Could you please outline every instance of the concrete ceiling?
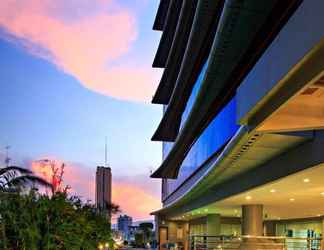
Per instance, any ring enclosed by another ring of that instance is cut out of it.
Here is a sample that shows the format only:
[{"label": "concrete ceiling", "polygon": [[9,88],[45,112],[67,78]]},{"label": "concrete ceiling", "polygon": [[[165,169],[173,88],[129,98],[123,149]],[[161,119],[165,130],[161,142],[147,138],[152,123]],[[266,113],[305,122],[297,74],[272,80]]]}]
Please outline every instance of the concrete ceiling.
[{"label": "concrete ceiling", "polygon": [[257,131],[262,132],[294,131],[303,130],[309,130],[320,129],[324,128],[324,77],[322,73],[304,87],[264,121],[257,129]]},{"label": "concrete ceiling", "polygon": [[178,215],[172,219],[176,219],[187,220],[203,216],[210,213],[219,213],[223,216],[237,217],[241,217],[241,205],[246,204],[264,204],[264,213],[265,219],[278,220],[284,219],[303,218],[320,216],[324,216],[324,164],[322,164],[308,169],[278,180],[276,181],[239,194],[198,209],[191,211],[185,214]]}]

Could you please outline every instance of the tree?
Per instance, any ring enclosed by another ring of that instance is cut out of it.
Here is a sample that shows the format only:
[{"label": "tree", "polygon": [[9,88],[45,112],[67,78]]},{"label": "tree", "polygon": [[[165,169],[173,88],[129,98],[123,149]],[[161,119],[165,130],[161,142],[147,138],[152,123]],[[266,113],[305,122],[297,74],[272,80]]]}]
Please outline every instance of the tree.
[{"label": "tree", "polygon": [[140,248],[144,247],[144,241],[143,234],[141,233],[135,233],[135,243],[136,247]]},{"label": "tree", "polygon": [[139,224],[139,228],[142,230],[144,238],[144,242],[146,243],[151,240],[152,232],[153,228],[153,224],[149,222],[144,222]]},{"label": "tree", "polygon": [[11,192],[20,190],[23,188],[27,187],[31,187],[37,185],[48,187],[51,187],[52,185],[42,178],[35,176],[32,171],[29,170],[21,167],[15,166],[8,166],[6,167],[0,168],[0,191],[5,192]]},{"label": "tree", "polygon": [[99,243],[108,243],[112,245],[111,231],[109,220],[105,217],[97,213],[94,205],[87,203],[83,203],[80,198],[75,196],[69,197],[67,192],[57,192],[51,196],[44,194],[39,194],[36,190],[31,190],[28,194],[10,193],[0,192],[0,213],[1,217],[0,224],[0,249],[14,250],[23,249],[80,249],[84,250],[91,249],[96,249]]}]

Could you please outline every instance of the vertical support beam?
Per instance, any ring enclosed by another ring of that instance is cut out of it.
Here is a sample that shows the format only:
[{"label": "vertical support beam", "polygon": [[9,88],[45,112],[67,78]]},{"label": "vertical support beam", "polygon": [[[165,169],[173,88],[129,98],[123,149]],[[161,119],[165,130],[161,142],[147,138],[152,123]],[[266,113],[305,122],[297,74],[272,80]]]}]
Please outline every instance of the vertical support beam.
[{"label": "vertical support beam", "polygon": [[242,205],[242,235],[258,236],[262,236],[263,234],[263,205],[257,204],[259,205]]},{"label": "vertical support beam", "polygon": [[265,236],[276,236],[276,222],[274,221],[266,221],[265,224]]},{"label": "vertical support beam", "polygon": [[[220,214],[209,214],[207,215],[206,226],[206,232],[207,236],[217,236],[221,234],[221,218]],[[205,242],[207,249],[213,249],[215,244],[213,243],[211,243],[211,238],[207,237],[206,236]]]},{"label": "vertical support beam", "polygon": [[324,217],[322,217],[322,229],[321,236],[322,240],[321,241],[321,249],[324,249]]},{"label": "vertical support beam", "polygon": [[[155,229],[155,237],[157,244],[159,241],[159,236],[160,238],[159,233],[160,224],[159,217],[158,215],[154,215]],[[158,247],[157,245],[156,247]]]},{"label": "vertical support beam", "polygon": [[190,241],[189,234],[189,222],[185,222],[184,225],[184,250],[189,250],[189,245]]},{"label": "vertical support beam", "polygon": [[221,218],[220,214],[208,214],[207,217],[207,235],[216,236],[221,234]]},{"label": "vertical support beam", "polygon": [[169,238],[169,225],[168,221],[166,221],[164,217],[162,217],[159,215],[155,215],[155,224],[156,222],[155,228],[157,244],[156,248],[159,250],[165,250],[167,249],[162,247],[164,243],[167,243]]}]

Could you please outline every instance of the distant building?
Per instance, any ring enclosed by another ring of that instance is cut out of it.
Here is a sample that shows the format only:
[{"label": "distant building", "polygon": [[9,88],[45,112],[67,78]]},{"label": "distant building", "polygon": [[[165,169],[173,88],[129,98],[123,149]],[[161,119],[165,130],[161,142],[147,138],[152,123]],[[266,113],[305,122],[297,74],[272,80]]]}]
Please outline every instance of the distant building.
[{"label": "distant building", "polygon": [[128,239],[130,241],[135,241],[135,235],[139,230],[139,226],[137,225],[131,225],[133,226],[129,226],[129,230]]},{"label": "distant building", "polygon": [[107,204],[111,204],[112,188],[112,177],[111,168],[109,167],[98,166],[97,168],[96,175],[96,206],[99,211],[104,211],[106,210],[106,206]]},{"label": "distant building", "polygon": [[132,217],[125,215],[120,215],[118,218],[118,230],[122,233],[125,240],[129,240],[130,234],[130,229],[132,226]]}]

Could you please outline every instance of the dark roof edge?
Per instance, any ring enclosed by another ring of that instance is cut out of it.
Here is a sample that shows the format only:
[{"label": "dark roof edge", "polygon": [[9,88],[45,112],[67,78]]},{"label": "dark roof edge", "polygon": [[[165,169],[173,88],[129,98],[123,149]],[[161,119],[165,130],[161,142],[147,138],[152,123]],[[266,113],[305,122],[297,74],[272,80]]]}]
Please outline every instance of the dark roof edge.
[{"label": "dark roof edge", "polygon": [[160,2],[156,16],[154,22],[153,26],[153,30],[162,31],[164,27],[166,17],[170,1],[171,0],[160,0]]},{"label": "dark roof edge", "polygon": [[174,36],[179,17],[179,15],[182,5],[183,0],[170,0],[170,2],[164,28],[159,44],[158,48],[153,61],[152,67],[155,68],[164,68],[168,57]]},{"label": "dark roof edge", "polygon": [[197,0],[184,0],[183,5],[181,9],[180,14],[174,37],[169,54],[167,59],[166,66],[159,84],[157,89],[152,99],[152,103],[159,104],[168,104],[170,98],[175,85],[176,80],[178,75],[185,51],[190,33],[195,13],[197,2]]},{"label": "dark roof edge", "polygon": [[[224,1],[222,0],[217,1],[213,0],[205,1],[207,0],[200,0],[197,7],[186,50],[184,55],[175,87],[171,96],[170,102],[159,125],[152,138],[153,141],[174,141],[178,133],[181,121],[181,117],[191,93],[197,78],[208,56],[214,37],[218,23],[221,14]],[[203,30],[201,30],[201,27],[210,27]],[[183,98],[178,98],[180,96]]]}]

